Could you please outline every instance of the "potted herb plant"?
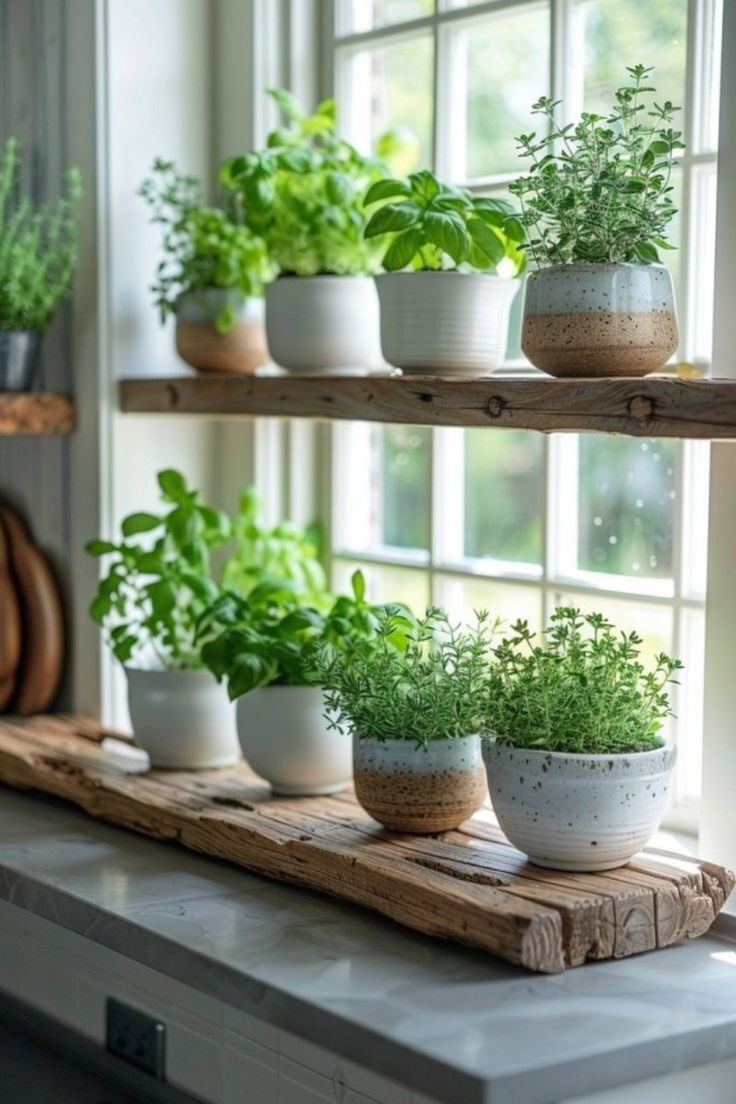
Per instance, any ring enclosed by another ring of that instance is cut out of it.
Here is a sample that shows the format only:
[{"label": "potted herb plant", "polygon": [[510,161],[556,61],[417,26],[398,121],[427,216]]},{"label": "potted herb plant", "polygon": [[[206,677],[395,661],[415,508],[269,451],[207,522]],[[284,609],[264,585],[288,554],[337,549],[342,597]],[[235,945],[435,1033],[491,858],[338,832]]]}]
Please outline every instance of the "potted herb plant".
[{"label": "potted herb plant", "polygon": [[197,370],[250,374],[269,361],[263,318],[263,285],[276,274],[262,240],[230,212],[219,207],[203,205],[198,180],[180,173],[172,162],[156,159],[152,173],[138,191],[151,208],[153,221],[163,228],[163,253],[152,290],[163,322],[170,314],[176,317],[176,349],[183,360]]},{"label": "potted herb plant", "polygon": [[493,806],[503,831],[536,865],[574,871],[608,870],[624,864],[643,847],[657,828],[665,806],[677,749],[660,737],[662,723],[671,712],[667,688],[682,664],[662,653],[648,669],[640,659],[641,638],[618,631],[599,613],[584,615],[574,608],[559,607],[538,642],[525,621],[517,622],[496,651],[485,693],[484,730],[494,735],[482,744]]},{"label": "potted herb plant", "polygon": [[42,336],[51,324],[59,302],[69,293],[77,265],[77,209],[81,194],[81,176],[76,168],[67,173],[66,195],[47,207],[35,207],[29,198],[19,195],[19,161],[17,140],[11,137],[7,141],[0,159],[0,391],[23,391],[31,389],[37,369]]},{"label": "potted herb plant", "polygon": [[246,597],[224,592],[201,619],[200,630],[211,639],[202,647],[202,659],[219,680],[226,679],[230,699],[238,699],[236,724],[244,756],[254,771],[270,783],[275,794],[306,795],[336,793],[349,782],[352,771],[351,743],[340,731],[329,729],[325,716],[318,658],[322,649],[328,646],[340,654],[375,630],[377,610],[366,602],[363,575],[357,571],[352,579],[353,595],[337,597],[326,614],[303,604],[294,581],[264,578]]},{"label": "potted herb plant", "polygon": [[482,804],[486,791],[479,736],[481,721],[480,705],[488,661],[490,630],[484,613],[473,629],[454,627],[442,611],[431,609],[414,624],[400,611],[387,610],[380,618],[374,635],[355,642],[347,651],[327,651],[322,660],[322,677],[328,714],[336,731],[352,735],[356,796],[368,813],[391,831],[430,833],[456,828]]},{"label": "potted herb plant", "polygon": [[105,559],[106,569],[90,609],[93,620],[102,627],[115,658],[123,664],[127,678],[129,710],[136,740],[149,754],[152,766],[179,769],[198,769],[228,766],[239,759],[234,712],[225,692],[204,667],[196,634],[199,617],[219,593],[210,565],[211,552],[230,539],[230,522],[226,515],[202,503],[199,493],[190,489],[179,472],[167,469],[157,476],[165,513],[136,512],[122,521],[120,541],[92,540],[86,547],[91,554]]},{"label": "potted herb plant", "polygon": [[362,237],[366,219],[363,203],[367,190],[386,170],[378,161],[365,157],[336,135],[336,112],[334,100],[323,101],[310,116],[304,116],[293,96],[282,89],[269,92],[286,117],[286,125],[269,134],[266,150],[236,157],[222,165],[220,181],[240,195],[246,224],[265,240],[271,258],[275,261],[281,275],[266,289],[266,323],[269,346],[275,363],[293,372],[364,372],[381,363],[378,329],[378,303],[371,275],[379,269],[378,245]]},{"label": "potted herb plant", "polygon": [[382,260],[385,273],[376,277],[380,306],[381,346],[386,361],[406,372],[486,375],[500,364],[505,354],[510,307],[519,285],[513,278],[521,273],[526,259],[518,246],[524,235],[510,205],[501,200],[475,197],[465,190],[444,185],[428,170],[420,170],[404,180],[385,178],[372,185],[366,196],[366,207],[381,203],[364,229],[367,240],[392,238]]},{"label": "potted herb plant", "polygon": [[628,68],[629,82],[616,91],[615,104],[607,117],[585,112],[576,125],[560,126],[555,116],[558,103],[544,96],[532,108],[545,124],[543,134],[522,134],[518,139],[520,155],[531,160],[530,172],[509,186],[521,205],[521,221],[527,233],[526,247],[536,267],[527,280],[522,339],[522,349],[533,365],[555,376],[639,376],[661,369],[678,346],[678,333],[672,283],[668,270],[659,263],[659,250],[673,248],[666,239],[667,228],[676,211],[672,198],[671,176],[675,152],[684,148],[680,132],[671,127],[677,109],[669,100],[660,105],[651,98],[655,90],[648,83],[651,70],[638,65]]}]

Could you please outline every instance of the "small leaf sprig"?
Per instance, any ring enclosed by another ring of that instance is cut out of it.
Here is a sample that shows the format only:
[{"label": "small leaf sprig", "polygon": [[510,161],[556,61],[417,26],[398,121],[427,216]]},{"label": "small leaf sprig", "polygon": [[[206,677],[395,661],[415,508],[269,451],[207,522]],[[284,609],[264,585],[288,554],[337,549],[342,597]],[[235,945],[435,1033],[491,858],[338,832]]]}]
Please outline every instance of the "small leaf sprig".
[{"label": "small leaf sprig", "polygon": [[474,626],[464,627],[453,624],[445,612],[432,606],[420,620],[407,617],[405,610],[388,609],[380,616],[374,635],[353,642],[347,651],[324,648],[320,661],[321,681],[325,689],[326,714],[333,729],[382,742],[391,739],[407,740],[420,748],[435,739],[462,738],[483,731],[482,703],[492,636],[497,628],[484,610],[477,614]]},{"label": "small leaf sprig", "polygon": [[641,636],[620,631],[600,613],[583,614],[574,607],[557,607],[539,641],[523,619],[512,625],[510,635],[496,648],[484,695],[485,727],[501,745],[572,754],[617,754],[641,752],[661,746],[660,730],[665,719],[672,714],[667,688],[683,664],[663,653],[655,657],[654,666],[647,670],[640,658]]},{"label": "small leaf sprig", "polygon": [[640,64],[627,68],[629,81],[615,92],[615,104],[607,116],[585,112],[577,124],[559,125],[556,115],[559,102],[543,96],[531,108],[545,125],[546,134],[527,133],[517,137],[519,155],[532,161],[530,171],[508,186],[521,205],[520,220],[528,236],[525,246],[538,266],[580,262],[603,263],[657,263],[660,249],[673,249],[666,239],[667,228],[676,211],[672,197],[672,172],[676,151],[684,149],[681,132],[671,126],[679,109],[668,100],[661,104],[650,98],[657,90],[648,83],[652,69]]},{"label": "small leaf sprig", "polygon": [[90,606],[90,616],[104,630],[114,656],[123,664],[133,661],[168,669],[201,667],[197,629],[199,617],[219,593],[211,572],[211,552],[229,540],[232,526],[227,515],[203,503],[199,492],[188,487],[181,473],[171,469],[160,472],[157,478],[163,503],[168,507],[164,513],[136,512],[122,520],[120,541],[94,539],[85,546],[89,554],[107,560],[107,571],[98,584],[98,591]]},{"label": "small leaf sprig", "polygon": [[524,239],[524,231],[511,205],[505,201],[486,197],[474,197],[468,190],[442,184],[430,170],[421,170],[410,175],[406,180],[387,178],[375,182],[366,193],[365,206],[383,203],[372,215],[365,229],[367,239],[391,234],[391,240],[383,257],[383,267],[388,272],[410,267],[415,270],[431,271],[464,267],[483,272],[496,270],[510,276],[520,275],[525,263],[525,255],[518,246]]}]

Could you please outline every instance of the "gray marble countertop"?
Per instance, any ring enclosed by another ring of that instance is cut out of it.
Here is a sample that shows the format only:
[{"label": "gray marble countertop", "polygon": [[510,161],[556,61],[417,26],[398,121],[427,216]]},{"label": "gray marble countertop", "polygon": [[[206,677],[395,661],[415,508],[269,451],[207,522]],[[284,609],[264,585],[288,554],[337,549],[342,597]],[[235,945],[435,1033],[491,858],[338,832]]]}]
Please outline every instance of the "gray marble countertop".
[{"label": "gray marble countertop", "polygon": [[587,965],[556,976],[536,976],[489,957],[420,936],[362,910],[252,875],[227,865],[93,821],[80,812],[49,799],[0,788],[0,897],[219,999],[450,1104],[542,1104],[736,1055],[736,928],[732,919],[722,916],[712,934],[693,942],[624,960]]}]

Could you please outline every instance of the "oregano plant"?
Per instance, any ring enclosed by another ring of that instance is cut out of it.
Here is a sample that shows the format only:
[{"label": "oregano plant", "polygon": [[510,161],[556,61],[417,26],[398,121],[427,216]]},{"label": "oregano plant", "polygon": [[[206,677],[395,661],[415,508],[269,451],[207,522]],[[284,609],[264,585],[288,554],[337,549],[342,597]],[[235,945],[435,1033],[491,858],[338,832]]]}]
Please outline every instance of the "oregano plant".
[{"label": "oregano plant", "polygon": [[658,103],[654,98],[656,90],[648,81],[653,70],[640,64],[627,68],[628,81],[616,91],[614,105],[606,116],[585,111],[576,124],[560,125],[557,119],[558,102],[543,96],[531,108],[542,124],[542,132],[522,134],[517,139],[519,155],[531,163],[528,172],[508,187],[521,206],[520,220],[527,234],[525,246],[538,266],[577,262],[610,263],[657,263],[660,249],[673,249],[666,239],[667,229],[676,212],[673,198],[672,171],[677,151],[684,149],[681,132],[672,127],[679,108],[668,100]]},{"label": "oregano plant", "polygon": [[620,631],[600,613],[585,614],[573,607],[557,607],[540,638],[522,620],[517,621],[495,651],[484,690],[483,726],[499,744],[545,751],[586,754],[617,754],[643,752],[661,746],[661,728],[666,718],[672,715],[668,689],[683,664],[662,652],[648,667],[641,658],[642,639],[637,633]]}]

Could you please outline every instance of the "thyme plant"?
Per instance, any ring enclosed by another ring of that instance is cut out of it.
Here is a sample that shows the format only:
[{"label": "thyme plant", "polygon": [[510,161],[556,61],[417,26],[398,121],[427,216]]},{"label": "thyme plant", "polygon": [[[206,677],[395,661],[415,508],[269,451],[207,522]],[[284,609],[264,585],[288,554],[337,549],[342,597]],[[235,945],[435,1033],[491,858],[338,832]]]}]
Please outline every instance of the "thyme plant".
[{"label": "thyme plant", "polygon": [[539,641],[524,620],[515,622],[509,635],[496,649],[485,689],[484,726],[501,745],[556,752],[588,754],[616,754],[642,752],[661,746],[660,730],[665,719],[672,714],[667,688],[683,664],[663,653],[655,657],[654,665],[647,669],[640,658],[641,637],[619,631],[599,613],[583,614],[576,608],[557,607]]},{"label": "thyme plant", "polygon": [[462,737],[482,732],[484,723],[482,706],[492,634],[495,630],[486,612],[479,613],[473,627],[455,626],[444,611],[432,607],[416,623],[401,610],[387,609],[378,620],[375,635],[353,643],[348,651],[323,650],[320,666],[328,719],[334,729],[381,741],[400,738],[424,747],[431,740]]},{"label": "thyme plant", "polygon": [[28,197],[19,195],[19,161],[17,140],[11,137],[7,141],[0,159],[0,331],[45,331],[51,323],[58,304],[70,291],[78,260],[77,237],[77,218],[78,204],[82,194],[81,175],[78,169],[70,169],[66,178],[66,194],[50,206],[35,207]]},{"label": "thyme plant", "polygon": [[[152,290],[162,321],[176,312],[179,299],[183,294],[213,288],[227,289],[245,297],[262,297],[265,283],[274,278],[275,270],[267,255],[263,241],[229,212],[219,207],[203,205],[198,179],[179,172],[173,162],[158,159],[153,164],[152,175],[143,182],[138,193],[152,209],[151,221],[163,227],[163,256],[157,267]],[[215,320],[216,328],[223,333],[232,329],[237,320],[236,304],[231,301],[221,308]]]},{"label": "thyme plant", "polygon": [[671,126],[678,109],[669,101],[659,104],[651,98],[657,90],[648,83],[652,69],[639,64],[626,69],[630,80],[615,92],[615,104],[607,116],[585,112],[577,124],[559,125],[555,112],[560,102],[543,96],[531,108],[544,126],[544,133],[521,134],[517,139],[519,155],[531,161],[529,172],[511,184],[509,190],[517,197],[521,207],[520,220],[528,233],[526,247],[538,266],[577,262],[612,263],[657,263],[660,250],[673,248],[666,240],[666,230],[676,211],[672,198],[672,170],[676,151],[684,149],[680,132]]}]

